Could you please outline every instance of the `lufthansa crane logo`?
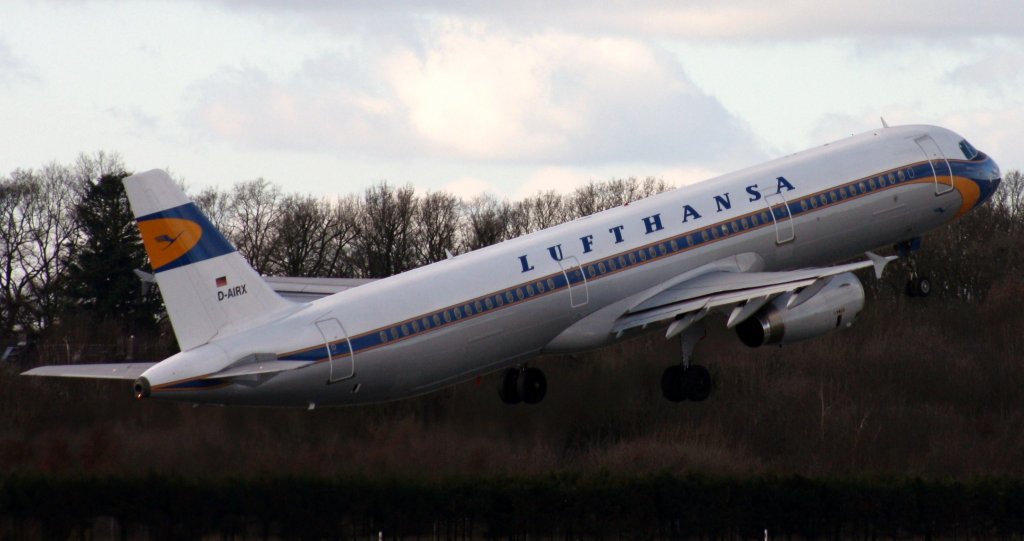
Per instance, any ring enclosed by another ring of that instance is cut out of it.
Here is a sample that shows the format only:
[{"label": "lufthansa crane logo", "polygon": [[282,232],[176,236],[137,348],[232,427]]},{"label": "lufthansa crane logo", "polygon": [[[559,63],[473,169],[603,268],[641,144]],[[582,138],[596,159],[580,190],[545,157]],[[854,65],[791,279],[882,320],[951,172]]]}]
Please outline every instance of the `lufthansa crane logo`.
[{"label": "lufthansa crane logo", "polygon": [[166,243],[166,245],[163,249],[165,250],[169,248],[180,238],[184,231],[180,231],[178,234],[173,237],[166,234],[160,235],[154,239],[159,242]]},{"label": "lufthansa crane logo", "polygon": [[180,218],[158,218],[140,222],[138,224],[143,241],[154,270],[158,270],[184,256],[194,247],[198,244],[203,234],[202,227],[194,221]]}]

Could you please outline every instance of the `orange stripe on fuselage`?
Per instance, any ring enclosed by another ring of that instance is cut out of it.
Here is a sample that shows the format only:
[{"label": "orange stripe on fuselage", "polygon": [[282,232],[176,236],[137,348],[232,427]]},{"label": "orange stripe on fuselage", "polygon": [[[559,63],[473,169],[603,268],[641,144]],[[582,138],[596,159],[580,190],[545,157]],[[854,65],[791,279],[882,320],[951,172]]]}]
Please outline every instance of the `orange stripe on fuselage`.
[{"label": "orange stripe on fuselage", "polygon": [[[953,176],[953,187],[961,197],[962,201],[960,208],[954,216],[953,219],[959,218],[971,210],[977,203],[981,196],[981,190],[977,183],[970,179],[960,176]],[[904,183],[903,185],[918,184],[929,184],[941,187],[949,186],[943,182],[937,184],[933,178],[926,178],[924,179],[919,179]]]}]

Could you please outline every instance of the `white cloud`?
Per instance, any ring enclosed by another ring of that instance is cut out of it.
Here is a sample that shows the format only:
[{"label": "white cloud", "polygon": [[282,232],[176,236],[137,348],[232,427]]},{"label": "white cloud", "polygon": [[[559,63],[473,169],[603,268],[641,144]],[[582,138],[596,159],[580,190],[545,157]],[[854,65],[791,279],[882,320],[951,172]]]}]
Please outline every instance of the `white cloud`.
[{"label": "white cloud", "polygon": [[566,34],[514,35],[489,27],[445,21],[426,34],[424,50],[398,45],[383,51],[360,50],[358,55],[336,52],[306,62],[298,73],[288,78],[275,78],[257,69],[229,69],[192,88],[195,99],[192,120],[196,128],[237,145],[322,151],[399,159],[413,157],[531,163],[685,162],[727,160],[756,152],[756,146],[746,128],[714,99],[693,86],[673,57],[640,41],[620,38],[588,38]]},{"label": "white cloud", "polygon": [[1000,99],[1008,97],[1019,101],[1020,90],[1024,83],[1024,38],[1013,40],[1000,40],[978,52],[976,58],[959,66],[948,73],[946,79],[949,84],[959,86],[987,99],[995,98]]},{"label": "white cloud", "polygon": [[433,17],[453,17],[503,26],[529,32],[555,30],[590,35],[625,35],[690,40],[748,40],[803,41],[829,37],[869,37],[873,39],[910,36],[916,39],[940,41],[959,36],[1019,35],[1024,19],[1018,0],[988,0],[967,5],[961,0],[868,0],[824,3],[819,0],[782,0],[771,2],[756,0],[723,0],[715,2],[692,0],[644,0],[628,2],[599,2],[572,0],[552,3],[546,0],[529,0],[501,3],[468,3],[457,0],[409,1],[364,4],[337,4],[322,0],[282,2],[243,2],[225,0],[224,4],[248,11],[260,10],[303,15],[311,25],[349,31],[361,27],[372,26],[378,29],[393,25],[405,26],[411,20]]},{"label": "white cloud", "polygon": [[567,167],[544,167],[532,173],[526,181],[521,184],[513,195],[513,199],[522,199],[539,193],[552,191],[562,194],[569,193],[593,180],[593,176],[586,171]]},{"label": "white cloud", "polygon": [[501,190],[491,183],[474,177],[462,177],[446,183],[441,186],[442,191],[455,195],[466,201],[485,194],[500,194]]},{"label": "white cloud", "polygon": [[991,156],[1001,167],[1004,173],[1011,169],[1021,169],[1024,164],[1024,147],[1018,143],[1024,139],[1024,108],[1018,105],[1002,108],[980,108],[953,113],[941,119],[942,125],[955,131],[969,140],[975,147]]},{"label": "white cloud", "polygon": [[32,71],[23,60],[16,56],[4,40],[0,37],[0,85],[10,84],[17,81],[35,79]]}]

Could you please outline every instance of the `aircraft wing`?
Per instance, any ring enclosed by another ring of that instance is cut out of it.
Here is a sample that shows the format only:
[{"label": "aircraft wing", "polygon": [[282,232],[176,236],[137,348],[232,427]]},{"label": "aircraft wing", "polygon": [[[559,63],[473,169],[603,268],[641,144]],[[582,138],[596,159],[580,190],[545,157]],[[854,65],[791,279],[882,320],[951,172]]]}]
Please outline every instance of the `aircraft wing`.
[{"label": "aircraft wing", "polygon": [[128,363],[94,364],[52,365],[38,367],[22,373],[22,375],[32,376],[101,379],[124,380],[134,380],[156,363]]},{"label": "aircraft wing", "polygon": [[264,276],[264,280],[273,290],[286,299],[299,302],[308,302],[374,281],[374,279],[331,278],[290,277]]},{"label": "aircraft wing", "polygon": [[[41,366],[22,373],[22,375],[29,376],[125,380],[135,380],[156,363],[148,363],[90,364],[58,365]],[[275,355],[254,355],[218,372],[207,376],[209,378],[229,378],[267,374],[297,369],[315,363],[314,361],[277,361]]]},{"label": "aircraft wing", "polygon": [[876,276],[880,277],[885,265],[896,256],[884,257],[867,252],[867,260],[837,266],[778,272],[740,272],[718,271],[700,275],[663,290],[633,306],[615,322],[611,332],[619,334],[627,330],[673,319],[665,335],[670,338],[702,318],[712,309],[730,310],[727,326],[731,328],[749,317],[774,298],[784,293],[795,292],[787,306],[791,308],[798,306],[819,292],[833,276],[873,266]]},{"label": "aircraft wing", "polygon": [[[267,285],[282,297],[295,302],[308,302],[374,281],[376,279],[300,277],[284,276],[262,276]],[[153,274],[136,269],[135,274],[145,283],[152,284],[156,282]]]}]

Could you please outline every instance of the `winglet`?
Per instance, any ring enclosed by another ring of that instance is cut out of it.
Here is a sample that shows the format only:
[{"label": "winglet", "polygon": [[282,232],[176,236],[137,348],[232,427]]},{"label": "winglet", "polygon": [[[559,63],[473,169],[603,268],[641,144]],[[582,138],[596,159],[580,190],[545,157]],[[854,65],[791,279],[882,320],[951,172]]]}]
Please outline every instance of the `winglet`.
[{"label": "winglet", "polygon": [[870,260],[874,269],[876,279],[881,279],[884,270],[887,264],[897,258],[897,256],[881,256],[869,251],[864,254],[870,259]]}]

